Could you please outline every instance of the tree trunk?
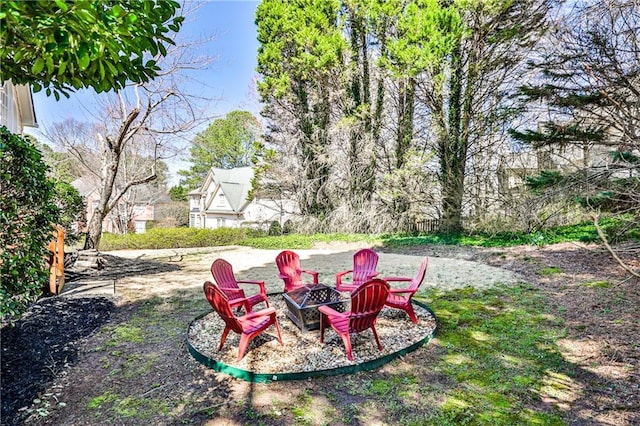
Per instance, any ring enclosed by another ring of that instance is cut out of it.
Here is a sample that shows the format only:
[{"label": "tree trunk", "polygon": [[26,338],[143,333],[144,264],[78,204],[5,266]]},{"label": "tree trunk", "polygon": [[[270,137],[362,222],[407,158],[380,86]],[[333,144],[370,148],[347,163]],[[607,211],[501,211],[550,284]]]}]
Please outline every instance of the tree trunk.
[{"label": "tree trunk", "polygon": [[440,141],[440,162],[441,170],[440,179],[442,190],[442,215],[441,232],[462,232],[462,205],[464,190],[464,178],[466,162],[466,142],[461,138],[462,92],[463,67],[461,56],[461,47],[459,43],[451,55],[451,75],[449,85],[450,92],[448,110],[448,136]]},{"label": "tree trunk", "polygon": [[100,197],[98,205],[91,218],[88,227],[88,231],[85,242],[85,248],[93,248],[99,251],[102,232],[103,221],[118,200],[110,202],[113,193],[114,185],[120,161],[120,149],[113,146],[111,140],[104,142],[109,145],[109,149],[103,149],[103,156],[108,157],[108,161],[103,161],[103,166],[101,172],[101,180]]}]

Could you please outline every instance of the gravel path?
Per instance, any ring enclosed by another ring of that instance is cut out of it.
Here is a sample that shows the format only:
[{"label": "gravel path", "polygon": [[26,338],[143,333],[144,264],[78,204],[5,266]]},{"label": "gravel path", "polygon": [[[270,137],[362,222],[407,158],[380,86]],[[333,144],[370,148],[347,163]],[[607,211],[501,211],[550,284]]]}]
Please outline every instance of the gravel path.
[{"label": "gravel path", "polygon": [[[81,279],[65,286],[65,292],[88,294],[110,294],[122,292],[147,293],[161,293],[181,288],[201,287],[204,281],[212,279],[209,270],[211,263],[220,256],[231,263],[238,279],[265,280],[268,293],[282,292],[283,284],[278,275],[275,259],[280,250],[267,250],[236,246],[225,247],[152,250],[135,250],[104,252],[106,263],[105,270],[98,276],[93,276],[90,281]],[[465,259],[430,256],[424,287],[431,286],[448,290],[468,286],[486,288],[499,283],[512,284],[522,280],[514,272]],[[360,246],[342,244],[335,247],[294,251],[299,254],[303,268],[318,271],[320,282],[330,285],[335,283],[335,273],[352,267],[352,256]],[[378,270],[380,277],[391,276],[413,276],[416,272],[424,254],[409,255],[379,252]],[[137,273],[127,274],[129,263],[147,264],[145,274],[140,274],[140,265],[135,268]],[[119,262],[118,258],[129,259]],[[171,264],[176,268],[166,268]]]}]

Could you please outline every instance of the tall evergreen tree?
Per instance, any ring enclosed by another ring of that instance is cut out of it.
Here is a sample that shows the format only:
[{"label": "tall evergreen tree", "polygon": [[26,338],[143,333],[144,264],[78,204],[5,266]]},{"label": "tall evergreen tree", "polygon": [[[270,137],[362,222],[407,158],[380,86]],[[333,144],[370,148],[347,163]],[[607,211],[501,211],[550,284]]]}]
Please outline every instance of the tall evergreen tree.
[{"label": "tall evergreen tree", "polygon": [[258,70],[263,77],[258,86],[261,97],[267,106],[264,112],[267,118],[272,119],[271,138],[269,142],[279,144],[278,132],[286,138],[294,138],[293,144],[281,148],[281,153],[286,156],[282,168],[293,178],[289,181],[294,193],[298,195],[301,214],[324,218],[333,208],[328,186],[331,170],[328,153],[330,143],[329,128],[332,110],[331,94],[338,78],[345,42],[337,25],[337,19],[340,3],[336,0],[263,0],[259,6],[256,15],[259,42],[258,61]]}]

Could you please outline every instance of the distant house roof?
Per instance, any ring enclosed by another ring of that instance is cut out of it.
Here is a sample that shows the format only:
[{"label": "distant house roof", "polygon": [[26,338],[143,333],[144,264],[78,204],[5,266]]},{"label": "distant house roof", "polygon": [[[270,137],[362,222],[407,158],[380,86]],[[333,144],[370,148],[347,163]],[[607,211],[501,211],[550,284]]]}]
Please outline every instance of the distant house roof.
[{"label": "distant house roof", "polygon": [[[247,198],[251,189],[251,181],[254,176],[253,167],[238,167],[240,168],[227,169],[211,168],[212,179],[215,183],[219,184],[222,191],[227,199],[232,210],[236,212],[241,212],[248,202]],[[205,178],[205,185],[207,181]]]}]

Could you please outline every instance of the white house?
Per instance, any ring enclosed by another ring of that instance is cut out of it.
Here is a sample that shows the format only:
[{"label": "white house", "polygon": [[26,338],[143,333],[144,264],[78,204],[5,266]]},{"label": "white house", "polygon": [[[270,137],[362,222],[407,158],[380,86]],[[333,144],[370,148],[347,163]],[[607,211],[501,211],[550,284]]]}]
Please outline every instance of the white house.
[{"label": "white house", "polygon": [[14,134],[22,134],[24,126],[34,127],[38,127],[34,107],[31,90],[29,86],[21,85],[13,85],[11,81],[5,81],[0,88],[0,125],[6,126]]},{"label": "white house", "polygon": [[290,200],[278,200],[259,198],[248,199],[255,171],[250,167],[239,167],[241,168],[226,169],[212,168],[205,178],[201,187],[189,193],[190,203],[189,227],[214,229],[222,227],[228,227],[235,228],[244,226],[249,227],[267,228],[272,221],[276,221],[283,225],[290,217],[295,208],[295,203]]}]

